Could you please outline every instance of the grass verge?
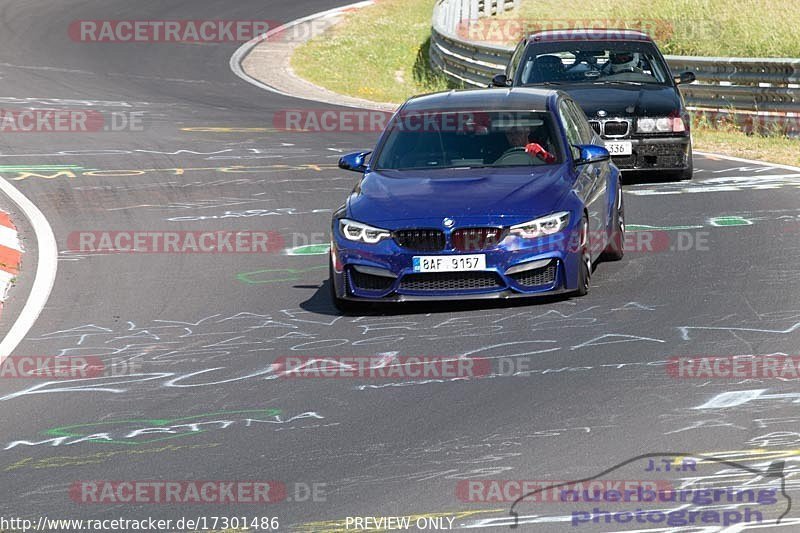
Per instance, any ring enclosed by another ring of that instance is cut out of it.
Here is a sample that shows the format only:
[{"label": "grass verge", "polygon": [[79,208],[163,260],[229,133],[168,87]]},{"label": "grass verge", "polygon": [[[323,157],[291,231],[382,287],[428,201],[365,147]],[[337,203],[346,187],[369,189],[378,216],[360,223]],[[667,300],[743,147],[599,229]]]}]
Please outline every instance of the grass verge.
[{"label": "grass verge", "polygon": [[[299,75],[319,85],[339,93],[380,102],[400,103],[414,94],[444,90],[453,86],[442,76],[432,72],[428,62],[430,26],[434,0],[382,0],[377,4],[349,14],[345,21],[297,49],[292,58],[292,66]],[[800,166],[800,141],[775,133],[767,135],[746,135],[731,125],[713,127],[699,120],[693,127],[694,143],[696,150]],[[666,16],[690,4],[685,0],[652,0],[653,4],[638,0],[630,0],[624,5],[632,7],[628,17],[634,17],[647,5],[655,5],[659,8],[648,17]],[[702,16],[712,6],[719,5],[723,18],[737,10],[718,0],[692,0],[690,5],[699,7],[686,8],[682,13],[687,24],[691,22],[687,14]],[[546,12],[557,13],[562,20],[574,14],[575,9],[555,0],[542,0]],[[746,39],[738,38],[741,42],[736,50],[754,55],[765,55],[766,49],[756,42],[753,48],[744,48]],[[619,4],[611,0],[598,0],[587,9],[601,11],[597,6],[620,10]],[[800,40],[788,39],[786,51],[800,57]],[[535,9],[528,0],[524,0],[519,13],[511,13],[504,16],[523,16]],[[762,4],[771,10],[797,0],[771,0],[771,4]],[[800,23],[800,11],[786,10],[783,15]],[[783,22],[775,12],[772,21],[782,27]],[[555,11],[547,11],[547,5],[560,7]],[[755,2],[761,5],[760,0],[741,0],[748,4]],[[754,19],[748,24],[758,24]]]},{"label": "grass verge", "polygon": [[800,166],[800,140],[777,134],[762,135],[758,134],[747,135],[734,128],[714,128],[700,124],[692,129],[694,148],[699,151],[711,152],[725,155],[788,165]]},{"label": "grass verge", "polygon": [[351,13],[344,22],[296,49],[291,60],[292,67],[298,75],[314,83],[339,93],[380,102],[402,102],[410,95],[444,90],[453,86],[444,76],[434,73],[429,66],[428,55],[431,22],[434,0],[382,0],[376,4]]}]

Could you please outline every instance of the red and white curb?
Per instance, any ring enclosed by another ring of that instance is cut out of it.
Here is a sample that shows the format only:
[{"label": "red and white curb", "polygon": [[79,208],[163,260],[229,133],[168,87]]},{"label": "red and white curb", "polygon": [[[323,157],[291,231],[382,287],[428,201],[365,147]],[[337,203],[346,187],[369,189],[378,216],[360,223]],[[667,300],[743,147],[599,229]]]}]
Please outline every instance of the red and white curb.
[{"label": "red and white curb", "polygon": [[24,251],[20,242],[17,230],[10,217],[7,213],[0,211],[0,303],[5,301],[16,277],[18,274],[21,261]]},{"label": "red and white curb", "polygon": [[[37,248],[35,271],[31,288],[24,305],[15,318],[13,324],[0,343],[0,363],[15,350],[19,343],[23,340],[38,318],[45,306],[52,290],[57,272],[58,249],[52,229],[45,216],[27,197],[0,175],[0,193],[13,203],[32,228]],[[22,253],[18,240],[9,240],[12,245],[11,250]],[[16,233],[9,221],[9,231]],[[17,259],[15,269],[20,267]],[[16,243],[17,251],[12,247]]]}]

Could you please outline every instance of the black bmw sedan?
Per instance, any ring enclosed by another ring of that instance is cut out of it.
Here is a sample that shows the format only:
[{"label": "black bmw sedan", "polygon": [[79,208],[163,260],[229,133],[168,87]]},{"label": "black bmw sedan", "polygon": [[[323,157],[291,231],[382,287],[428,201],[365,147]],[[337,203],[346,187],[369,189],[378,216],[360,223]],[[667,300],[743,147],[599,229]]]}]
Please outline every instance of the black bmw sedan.
[{"label": "black bmw sedan", "polygon": [[694,74],[686,71],[675,78],[653,40],[645,33],[629,30],[554,30],[534,33],[520,40],[504,73],[494,77],[492,84],[497,87],[518,86],[548,86],[568,92],[583,109],[596,132],[600,134],[617,167],[626,172],[656,173],[679,179],[691,179],[693,170],[690,122],[678,84],[694,82]]}]

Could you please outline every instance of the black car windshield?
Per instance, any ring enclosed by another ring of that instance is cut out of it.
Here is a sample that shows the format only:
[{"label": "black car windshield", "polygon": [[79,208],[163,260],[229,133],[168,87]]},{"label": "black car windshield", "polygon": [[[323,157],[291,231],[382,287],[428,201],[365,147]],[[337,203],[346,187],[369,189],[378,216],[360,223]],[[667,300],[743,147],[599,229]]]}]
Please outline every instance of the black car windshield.
[{"label": "black car windshield", "polygon": [[563,158],[551,115],[547,112],[533,111],[486,111],[408,112],[400,111],[390,122],[384,142],[372,162],[375,169],[409,170],[414,169],[496,167],[536,166],[561,163]]},{"label": "black car windshield", "polygon": [[653,44],[645,42],[586,40],[588,41],[535,42],[529,45],[523,62],[520,66],[519,85],[586,83],[655,84],[668,85],[670,81],[667,69]]}]

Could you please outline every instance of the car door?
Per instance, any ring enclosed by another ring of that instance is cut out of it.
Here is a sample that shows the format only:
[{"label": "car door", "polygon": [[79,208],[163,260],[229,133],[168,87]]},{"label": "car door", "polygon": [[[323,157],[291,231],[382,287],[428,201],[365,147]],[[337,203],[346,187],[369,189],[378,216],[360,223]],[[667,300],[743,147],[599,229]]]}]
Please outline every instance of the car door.
[{"label": "car door", "polygon": [[[609,192],[608,182],[610,173],[608,162],[600,162],[581,165],[576,168],[577,175],[575,185],[576,191],[583,201],[589,216],[589,226],[591,246],[593,259],[600,254],[607,244],[607,230],[609,222],[608,198]],[[559,114],[562,119],[574,161],[580,158],[580,151],[572,145],[593,144],[602,144],[590,126],[583,113],[574,101],[565,97],[559,104]]]},{"label": "car door", "polygon": [[[594,164],[596,177],[595,189],[600,206],[600,227],[610,231],[613,218],[613,210],[615,203],[612,195],[615,189],[611,181],[614,174],[609,161]],[[567,103],[580,129],[581,138],[585,140],[584,144],[604,145],[602,138],[594,131],[581,107],[575,101],[570,99]],[[600,233],[604,240],[609,233],[605,231]],[[603,247],[608,243],[604,242]]]}]

